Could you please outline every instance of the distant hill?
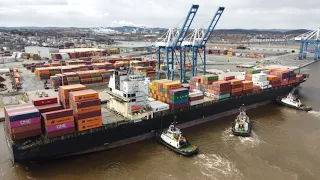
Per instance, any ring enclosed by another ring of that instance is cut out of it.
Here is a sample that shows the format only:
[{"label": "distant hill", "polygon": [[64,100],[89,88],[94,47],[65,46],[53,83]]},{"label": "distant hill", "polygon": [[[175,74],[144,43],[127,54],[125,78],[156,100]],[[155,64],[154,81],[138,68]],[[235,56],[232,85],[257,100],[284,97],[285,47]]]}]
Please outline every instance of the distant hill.
[{"label": "distant hill", "polygon": [[[302,29],[215,29],[214,34],[265,34],[298,34],[296,35],[302,34],[309,31],[310,30]],[[165,31],[168,29],[166,28],[157,27],[153,28],[145,27],[125,26],[121,26],[119,27],[102,27],[105,28],[115,30],[121,32],[131,32],[135,30],[142,31],[146,30],[149,31],[151,30],[156,31]],[[44,30],[69,29],[73,29],[77,30],[84,29],[89,29],[91,28],[73,27],[40,27],[28,26],[26,27],[0,27],[2,29],[23,29],[38,30],[36,29],[42,30],[40,29]],[[192,31],[192,29],[189,30]]]}]

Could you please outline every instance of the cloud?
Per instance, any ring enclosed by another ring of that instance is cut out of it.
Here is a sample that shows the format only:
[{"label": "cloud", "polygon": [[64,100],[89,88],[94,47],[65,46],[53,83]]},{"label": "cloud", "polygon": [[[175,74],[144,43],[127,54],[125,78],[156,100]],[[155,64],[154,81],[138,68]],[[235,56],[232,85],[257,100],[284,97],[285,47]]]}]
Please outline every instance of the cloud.
[{"label": "cloud", "polygon": [[[162,0],[160,1],[152,0],[57,0],[0,0],[0,26],[71,26],[86,27],[119,26],[124,25],[135,26],[162,27],[179,27],[183,22],[194,0]],[[243,1],[225,0],[202,0],[198,2],[200,6],[191,28],[201,27],[205,29],[218,7],[219,6],[225,6],[226,8],[216,28],[243,28],[276,29],[274,28],[284,29],[305,28],[314,29],[319,26],[320,8],[317,1],[313,0],[267,0],[247,0]]]}]

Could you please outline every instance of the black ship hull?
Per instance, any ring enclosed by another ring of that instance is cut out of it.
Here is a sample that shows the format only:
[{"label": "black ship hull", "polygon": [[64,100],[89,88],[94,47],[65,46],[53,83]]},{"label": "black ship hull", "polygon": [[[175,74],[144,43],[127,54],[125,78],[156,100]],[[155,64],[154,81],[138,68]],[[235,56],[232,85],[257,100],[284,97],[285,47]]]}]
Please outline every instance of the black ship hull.
[{"label": "black ship hull", "polygon": [[94,152],[124,145],[154,136],[154,132],[161,130],[161,127],[168,127],[174,118],[175,117],[179,127],[181,128],[195,125],[232,114],[237,113],[240,106],[244,104],[248,107],[253,108],[262,103],[274,101],[277,97],[282,96],[290,92],[294,86],[298,86],[300,83],[296,83],[295,85],[280,87],[237,97],[233,97],[228,99],[219,101],[214,103],[199,107],[193,107],[165,115],[159,115],[151,119],[119,125],[115,127],[109,128],[104,127],[104,129],[102,130],[86,134],[63,139],[23,149],[20,148],[7,139],[7,143],[11,156],[12,161],[16,162],[20,161],[41,160],[56,158],[73,155]]}]

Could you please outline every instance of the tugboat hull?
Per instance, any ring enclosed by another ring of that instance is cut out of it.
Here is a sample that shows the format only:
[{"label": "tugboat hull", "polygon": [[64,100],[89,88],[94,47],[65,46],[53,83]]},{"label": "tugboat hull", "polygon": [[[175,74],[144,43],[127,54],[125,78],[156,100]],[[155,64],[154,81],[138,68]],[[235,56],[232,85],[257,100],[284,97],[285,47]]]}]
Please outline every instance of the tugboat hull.
[{"label": "tugboat hull", "polygon": [[284,106],[292,108],[299,110],[307,111],[311,111],[313,109],[311,107],[307,107],[304,105],[301,107],[297,107],[283,102],[280,100],[284,97],[278,97],[276,100],[277,103]]},{"label": "tugboat hull", "polygon": [[235,122],[233,122],[232,125],[232,129],[233,135],[238,136],[247,137],[251,136],[252,126],[252,125],[250,122],[248,126],[248,131],[245,132],[241,131],[236,131],[235,128]]},{"label": "tugboat hull", "polygon": [[[172,146],[166,142],[160,137],[161,135],[161,133],[156,133],[156,137],[157,141],[161,143],[171,150],[177,153],[178,154],[185,156],[191,156],[197,154],[199,150],[197,149],[199,148],[192,145],[188,145],[188,147],[186,148],[180,148],[182,149],[176,148]],[[191,151],[187,151],[186,149],[192,149]]]}]

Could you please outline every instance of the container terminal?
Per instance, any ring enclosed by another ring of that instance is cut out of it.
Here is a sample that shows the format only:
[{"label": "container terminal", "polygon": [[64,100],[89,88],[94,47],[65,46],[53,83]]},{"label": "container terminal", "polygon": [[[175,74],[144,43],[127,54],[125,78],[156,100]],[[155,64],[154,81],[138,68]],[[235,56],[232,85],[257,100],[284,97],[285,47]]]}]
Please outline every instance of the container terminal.
[{"label": "container terminal", "polygon": [[[225,9],[219,7],[207,30],[195,38],[196,32],[186,36],[199,5],[192,5],[183,27],[178,31],[171,29],[155,44],[158,48],[158,58],[138,57],[122,57],[116,58],[90,57],[55,61],[63,55],[51,54],[54,61],[42,63],[23,63],[23,67],[15,67],[4,70],[3,81],[7,83],[7,87],[2,90],[12,97],[2,97],[3,99],[20,105],[4,106],[5,131],[7,144],[13,162],[20,161],[56,158],[66,156],[86,153],[108,149],[139,141],[153,136],[155,131],[168,127],[172,120],[176,118],[179,127],[184,128],[236,113],[239,106],[243,104],[249,109],[272,102],[279,96],[283,96],[308,79],[308,74],[301,74],[293,68],[289,68],[285,66],[264,66],[259,63],[254,63],[260,67],[236,72],[226,71],[213,71],[205,65],[210,61],[211,55],[206,55],[206,43]],[[188,37],[198,40],[196,45],[183,40]],[[187,51],[191,52],[192,62],[186,64]],[[203,65],[199,66],[197,58],[202,56]],[[298,67],[305,64],[313,63],[313,61],[298,63]],[[223,64],[229,67],[237,65],[228,62]],[[171,33],[178,37],[167,36]],[[283,56],[292,56],[288,54]]]}]

